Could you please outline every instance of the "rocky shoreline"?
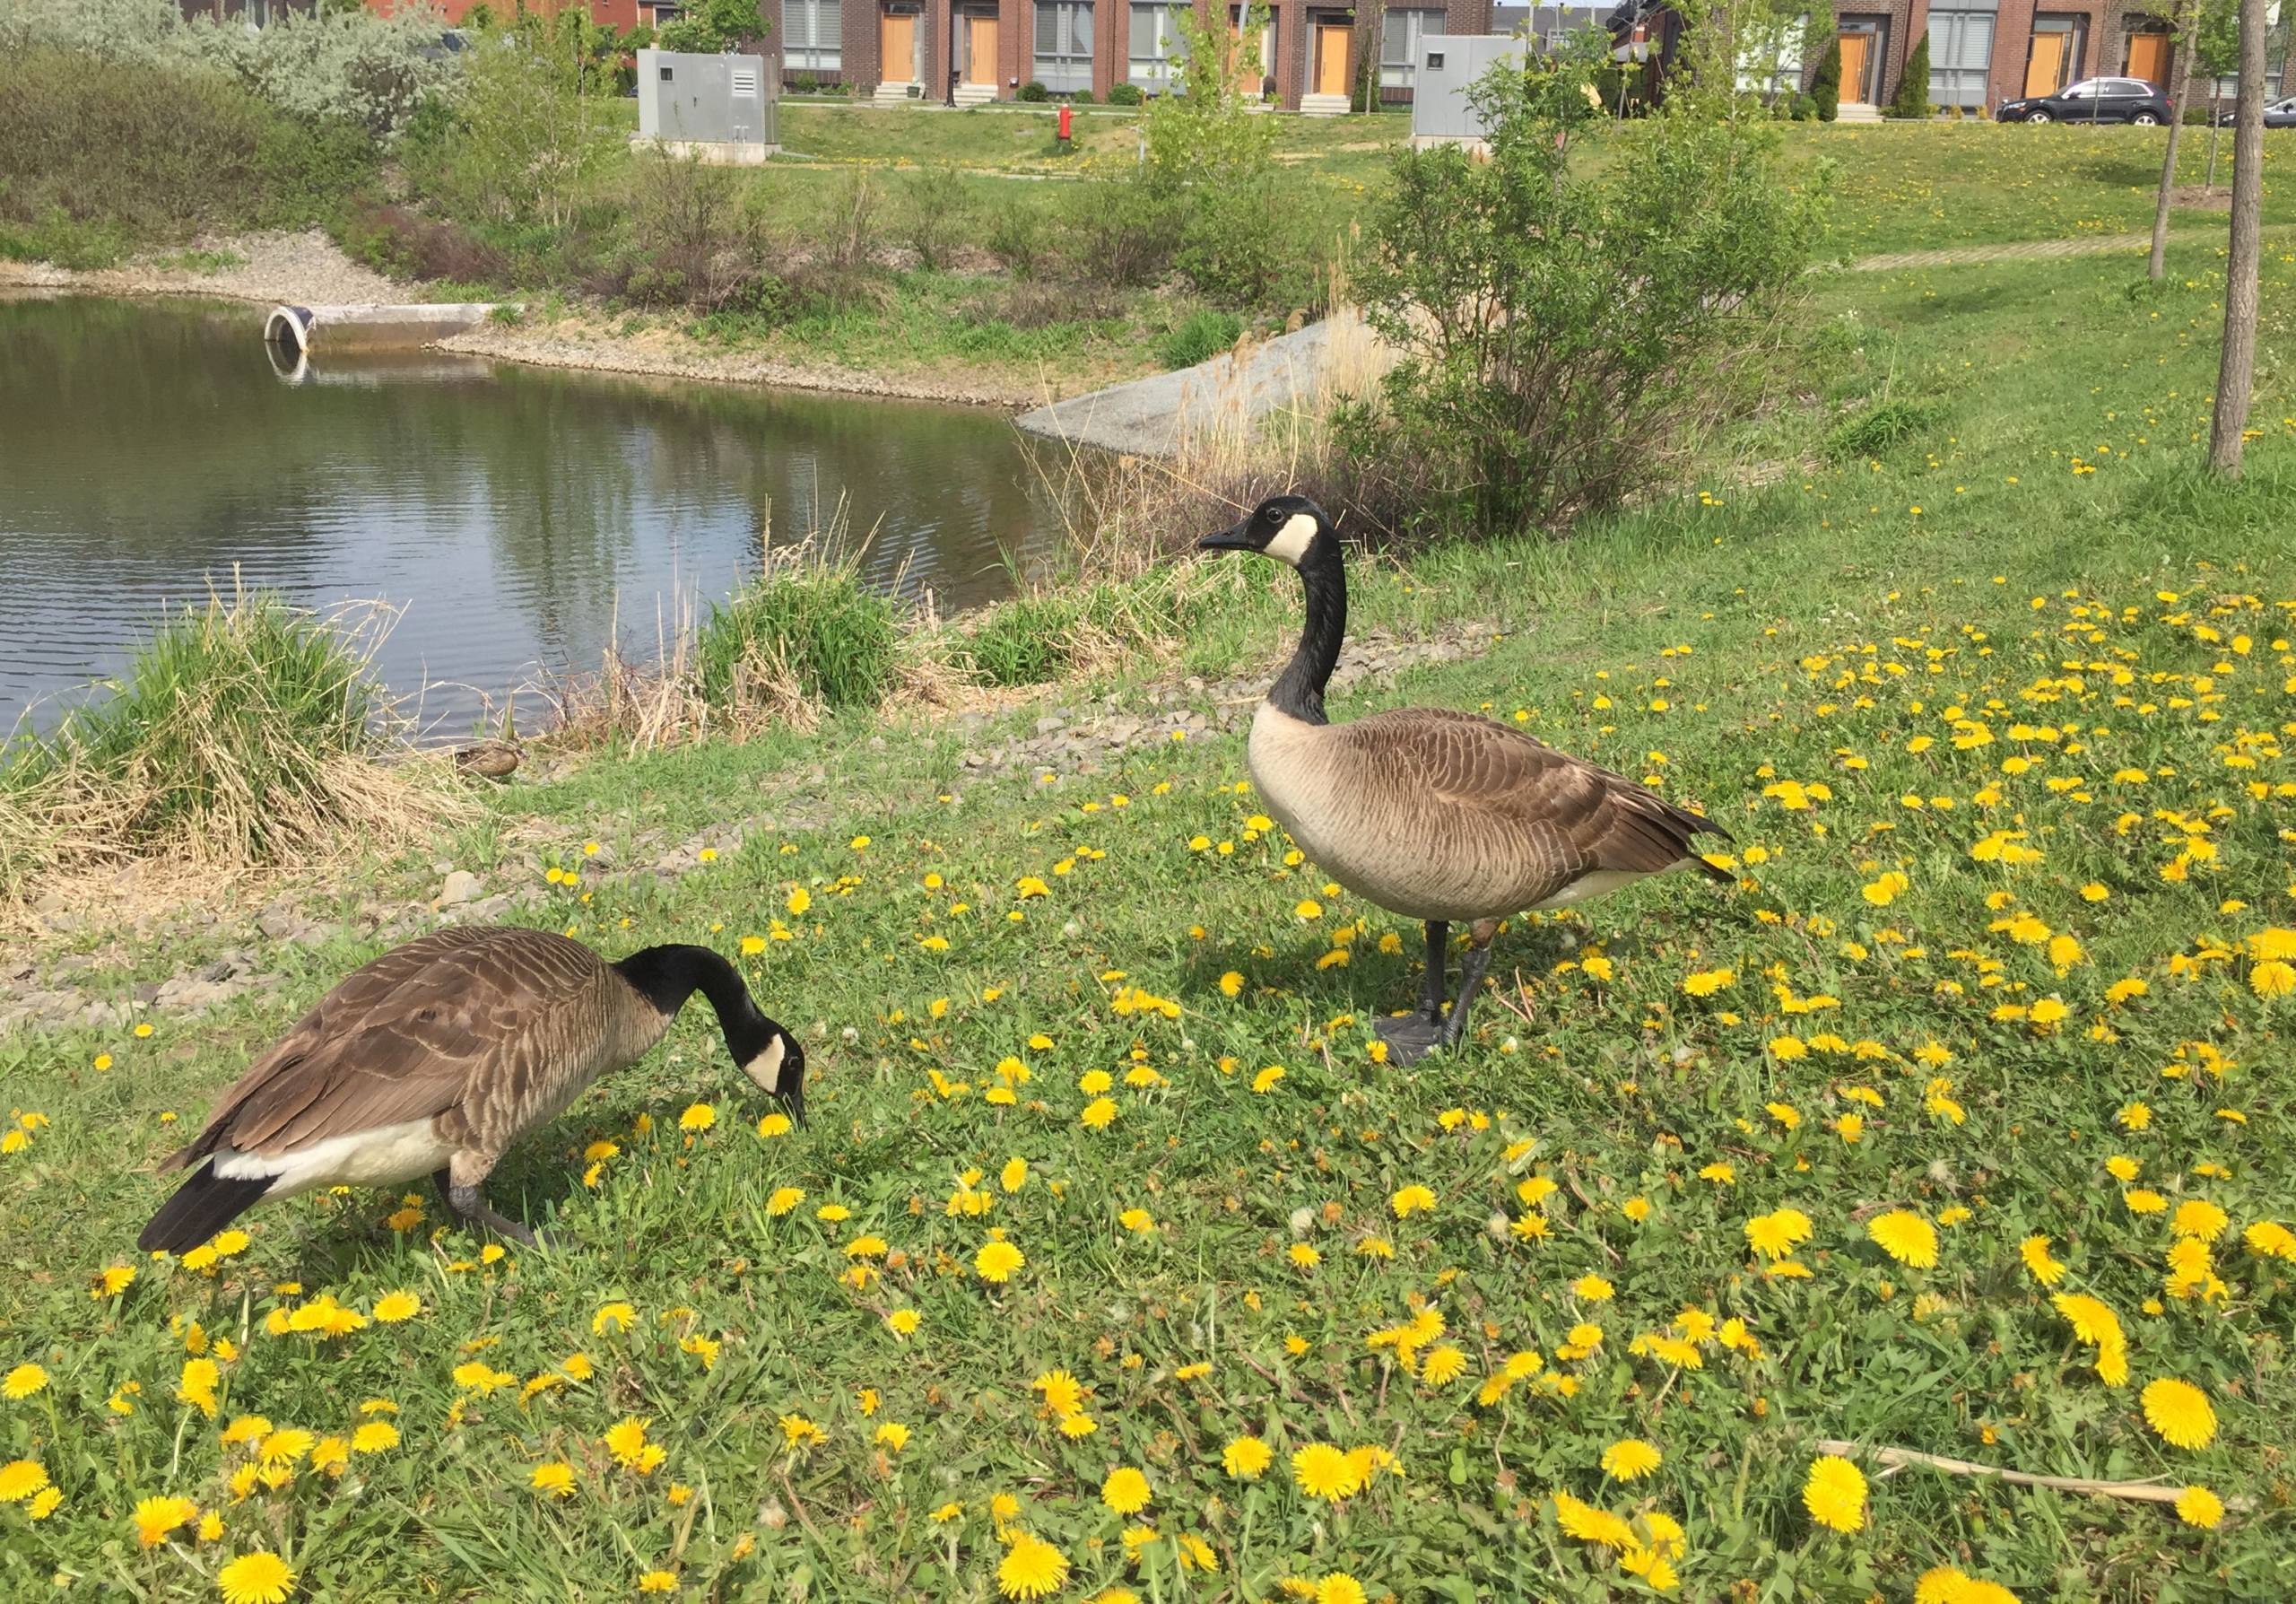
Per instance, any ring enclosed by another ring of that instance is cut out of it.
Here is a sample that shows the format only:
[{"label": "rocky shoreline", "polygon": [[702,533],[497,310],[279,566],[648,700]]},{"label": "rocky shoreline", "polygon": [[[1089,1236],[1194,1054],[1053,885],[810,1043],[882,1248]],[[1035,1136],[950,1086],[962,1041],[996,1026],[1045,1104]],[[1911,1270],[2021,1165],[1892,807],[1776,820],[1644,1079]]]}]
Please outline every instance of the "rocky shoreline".
[{"label": "rocky shoreline", "polygon": [[[1018,414],[1055,398],[1043,389],[978,376],[871,373],[823,363],[792,362],[753,353],[712,352],[699,346],[679,331],[654,328],[624,335],[602,319],[578,311],[542,322],[491,325],[440,343],[435,349],[530,365],[993,407]],[[126,297],[180,295],[307,305],[391,302],[419,299],[413,289],[352,260],[322,231],[269,232],[202,239],[184,251],[156,255],[110,269],[72,269],[48,264],[0,260],[0,289],[46,290]]]}]

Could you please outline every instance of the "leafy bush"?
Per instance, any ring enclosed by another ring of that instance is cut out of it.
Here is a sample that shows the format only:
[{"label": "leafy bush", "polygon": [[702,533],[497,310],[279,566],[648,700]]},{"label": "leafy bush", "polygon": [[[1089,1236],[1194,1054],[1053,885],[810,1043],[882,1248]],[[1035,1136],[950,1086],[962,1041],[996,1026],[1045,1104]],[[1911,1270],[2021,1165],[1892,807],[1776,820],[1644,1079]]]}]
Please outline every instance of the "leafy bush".
[{"label": "leafy bush", "polygon": [[504,283],[511,276],[510,264],[504,253],[457,223],[422,217],[396,204],[361,207],[345,221],[339,240],[349,254],[386,274],[428,282]]},{"label": "leafy bush", "polygon": [[1031,278],[1046,255],[1049,245],[1047,213],[1033,204],[1016,200],[998,205],[991,214],[985,242],[987,248],[1015,278]]},{"label": "leafy bush", "polygon": [[820,89],[820,81],[816,74],[811,71],[802,71],[794,75],[790,86],[793,92],[811,94]]},{"label": "leafy bush", "polygon": [[1223,23],[1205,24],[1185,7],[1171,13],[1189,66],[1178,91],[1157,98],[1145,118],[1146,161],[1135,184],[1146,189],[1173,244],[1173,261],[1198,289],[1213,298],[1250,305],[1273,298],[1295,233],[1272,219],[1279,207],[1272,152],[1274,129],[1270,118],[1248,114],[1235,86],[1237,52],[1256,53],[1266,20],[1265,5],[1254,5],[1239,39]]},{"label": "leafy bush", "polygon": [[418,192],[468,222],[563,229],[593,194],[594,181],[622,144],[604,84],[592,70],[581,31],[588,25],[578,12],[549,20],[529,13],[514,33],[479,35],[469,51],[464,91],[450,105],[428,104],[412,121],[402,158],[408,178]]},{"label": "leafy bush", "polygon": [[1764,119],[1740,120],[1727,81],[1708,89],[1685,74],[1651,118],[1624,126],[1605,142],[1613,162],[1593,176],[1574,166],[1572,135],[1603,115],[1585,96],[1598,60],[1586,46],[1518,70],[1498,67],[1468,92],[1491,137],[1487,161],[1452,147],[1398,153],[1392,191],[1376,213],[1356,283],[1371,327],[1402,355],[1382,387],[1383,407],[1350,414],[1344,435],[1364,471],[1391,479],[1439,517],[1482,534],[1551,524],[1617,502],[1738,400],[1737,379],[1798,293],[1822,216],[1824,170],[1805,195],[1789,194],[1778,171],[1778,132]]},{"label": "leafy bush", "polygon": [[1242,321],[1232,314],[1206,309],[1196,310],[1159,341],[1158,354],[1167,369],[1188,368],[1232,349],[1242,332]]},{"label": "leafy bush", "polygon": [[1108,103],[1112,106],[1128,107],[1141,105],[1146,98],[1140,86],[1126,82],[1112,86],[1108,94]]},{"label": "leafy bush", "polygon": [[1929,118],[1933,110],[1927,94],[1930,77],[1929,42],[1926,32],[1917,42],[1905,67],[1889,112],[1893,118],[1919,120]]},{"label": "leafy bush", "polygon": [[675,19],[660,26],[657,36],[661,49],[712,55],[739,49],[764,38],[768,28],[755,0],[700,0],[700,4],[683,10]]},{"label": "leafy bush", "polygon": [[1840,96],[1842,65],[1838,36],[1829,41],[1813,78],[1809,92],[1813,102],[1818,121],[1828,122],[1837,121]]},{"label": "leafy bush", "polygon": [[1016,92],[1016,99],[1021,101],[1036,103],[1048,101],[1050,98],[1049,92],[1040,82],[1031,80],[1022,84]]},{"label": "leafy bush", "polygon": [[1091,105],[1095,103],[1092,92],[1087,89],[1074,92],[1065,97],[1072,105]]},{"label": "leafy bush", "polygon": [[865,588],[853,569],[802,558],[793,565],[770,569],[713,610],[695,638],[695,662],[701,697],[711,708],[734,709],[748,694],[778,679],[793,684],[796,694],[834,707],[874,707],[891,686],[900,629],[894,602]]},{"label": "leafy bush", "polygon": [[375,181],[378,157],[362,132],[341,122],[314,124],[284,116],[219,73],[198,65],[78,55],[43,47],[17,58],[0,78],[0,220],[15,251],[91,266],[141,243],[177,241],[205,229],[305,225],[332,218],[350,194]]},{"label": "leafy bush", "polygon": [[947,266],[957,247],[966,241],[972,231],[970,195],[961,171],[952,165],[933,164],[900,176],[895,225],[898,236],[916,253],[920,266],[931,270]]},{"label": "leafy bush", "polygon": [[1145,285],[1161,276],[1171,261],[1178,223],[1177,198],[1168,187],[1129,178],[1073,186],[1069,192],[1066,221],[1071,257],[1085,275],[1118,286]]}]

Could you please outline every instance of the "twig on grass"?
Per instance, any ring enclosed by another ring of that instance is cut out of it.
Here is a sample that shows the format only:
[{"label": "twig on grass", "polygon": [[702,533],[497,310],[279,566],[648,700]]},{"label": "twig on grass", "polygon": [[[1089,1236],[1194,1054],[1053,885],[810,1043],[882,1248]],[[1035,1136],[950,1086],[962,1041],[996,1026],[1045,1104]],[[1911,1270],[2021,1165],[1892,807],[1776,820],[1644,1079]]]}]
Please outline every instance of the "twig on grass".
[{"label": "twig on grass", "polygon": [[[2116,1481],[2085,1478],[2047,1476],[2008,1469],[1895,1446],[1866,1447],[1843,1440],[1820,1439],[1813,1444],[1818,1451],[1847,1458],[1864,1456],[1890,1469],[1918,1466],[1957,1476],[1998,1479],[2013,1484],[2081,1494],[2161,1504],[2174,1504],[2185,1489],[2180,1486],[2163,1485],[2156,1479]],[[2226,1509],[2243,1512],[2252,1506],[2249,1498],[2230,1496],[2223,1500]]]}]

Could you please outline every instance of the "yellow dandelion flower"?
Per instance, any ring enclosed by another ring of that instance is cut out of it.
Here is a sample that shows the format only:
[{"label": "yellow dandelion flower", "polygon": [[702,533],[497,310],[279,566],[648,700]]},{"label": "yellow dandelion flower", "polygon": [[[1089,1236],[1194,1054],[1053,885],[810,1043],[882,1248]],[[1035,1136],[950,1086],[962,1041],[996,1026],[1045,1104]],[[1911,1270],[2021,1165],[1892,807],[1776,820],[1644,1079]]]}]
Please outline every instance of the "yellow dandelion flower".
[{"label": "yellow dandelion flower", "polygon": [[1291,1464],[1295,1480],[1308,1496],[1337,1503],[1361,1491],[1363,1479],[1361,1469],[1352,1457],[1330,1443],[1318,1442],[1306,1444],[1292,1454]]},{"label": "yellow dandelion flower", "polygon": [[1145,1507],[1152,1499],[1152,1490],[1144,1474],[1135,1468],[1126,1466],[1114,1469],[1104,1480],[1100,1492],[1101,1500],[1109,1509],[1121,1515],[1130,1515]]},{"label": "yellow dandelion flower", "polygon": [[2215,1414],[2205,1394],[2192,1383],[2171,1378],[2161,1378],[2148,1383],[2140,1393],[2140,1402],[2145,1420],[2157,1434],[2173,1446],[2189,1450],[2205,1449],[2214,1437],[2216,1426]]},{"label": "yellow dandelion flower", "polygon": [[217,1585],[224,1604],[283,1604],[293,1588],[294,1573],[277,1555],[267,1550],[254,1550],[233,1560],[217,1573]]},{"label": "yellow dandelion flower", "polygon": [[2176,1499],[2174,1507],[2180,1521],[2203,1530],[2213,1530],[2220,1523],[2226,1510],[2219,1495],[2205,1486],[2194,1485],[2184,1488]]},{"label": "yellow dandelion flower", "polygon": [[1900,1208],[1874,1217],[1867,1225],[1867,1236],[1895,1260],[1912,1268],[1924,1268],[1935,1267],[1937,1258],[1937,1242],[1934,1227],[1918,1214]]},{"label": "yellow dandelion flower", "polygon": [[1607,1476],[1622,1482],[1639,1479],[1654,1472],[1662,1461],[1662,1452],[1657,1447],[1642,1439],[1628,1438],[1615,1442],[1604,1451],[1600,1460],[1600,1467]]},{"label": "yellow dandelion flower", "polygon": [[1840,1532],[1856,1532],[1866,1523],[1866,1480],[1856,1465],[1838,1455],[1822,1455],[1813,1461],[1803,1489],[1803,1503],[1815,1522]]},{"label": "yellow dandelion flower", "polygon": [[997,1568],[997,1582],[1000,1591],[1009,1600],[1031,1600],[1045,1598],[1059,1591],[1067,1579],[1071,1564],[1061,1549],[1024,1532],[1018,1535]]}]

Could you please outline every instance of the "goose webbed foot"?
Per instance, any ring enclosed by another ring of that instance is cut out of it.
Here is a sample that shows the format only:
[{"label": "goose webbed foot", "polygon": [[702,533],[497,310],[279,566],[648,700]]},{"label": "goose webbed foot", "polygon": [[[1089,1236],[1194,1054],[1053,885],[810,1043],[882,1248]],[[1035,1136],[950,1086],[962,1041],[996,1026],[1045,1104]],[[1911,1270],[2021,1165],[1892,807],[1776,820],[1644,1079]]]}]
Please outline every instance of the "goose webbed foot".
[{"label": "goose webbed foot", "polygon": [[1387,1064],[1405,1067],[1417,1061],[1443,1041],[1443,1024],[1439,1016],[1422,1010],[1405,1015],[1378,1018],[1373,1024],[1374,1035],[1387,1046]]},{"label": "goose webbed foot", "polygon": [[432,1180],[452,1212],[469,1228],[489,1230],[496,1235],[544,1251],[558,1245],[547,1234],[540,1233],[494,1210],[483,1199],[476,1184],[454,1185],[448,1172],[441,1170]]}]

